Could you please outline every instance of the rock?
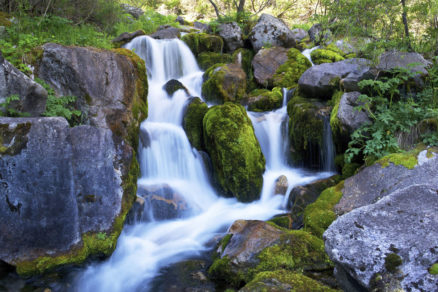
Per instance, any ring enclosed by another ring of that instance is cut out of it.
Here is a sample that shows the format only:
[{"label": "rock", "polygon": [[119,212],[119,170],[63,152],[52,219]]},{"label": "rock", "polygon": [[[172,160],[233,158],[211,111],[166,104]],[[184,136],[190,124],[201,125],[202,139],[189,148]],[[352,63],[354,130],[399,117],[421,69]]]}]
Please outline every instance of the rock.
[{"label": "rock", "polygon": [[181,25],[186,25],[186,21],[184,19],[180,14],[175,20],[177,22]]},{"label": "rock", "polygon": [[358,49],[351,43],[345,40],[341,40],[343,39],[336,41],[334,44],[337,48],[343,52],[348,55],[350,54],[354,54],[358,53]]},{"label": "rock", "polygon": [[120,47],[129,42],[136,37],[140,36],[145,35],[145,32],[142,30],[138,30],[132,33],[125,32],[121,34],[117,37],[112,40],[113,43],[118,47]]},{"label": "rock", "polygon": [[132,148],[108,129],[89,126],[70,127],[64,118],[0,118],[0,218],[2,231],[0,235],[0,260],[15,266],[20,275],[38,274],[62,265],[80,263],[93,254],[109,255],[113,251],[122,228],[124,219],[135,198],[136,182],[139,169]]},{"label": "rock", "polygon": [[202,96],[208,101],[219,103],[223,103],[228,101],[239,102],[244,97],[246,90],[246,75],[239,64],[218,64],[208,69],[204,74],[204,82],[202,85]]},{"label": "rock", "polygon": [[273,86],[277,87],[286,88],[289,90],[298,86],[298,81],[301,76],[306,70],[312,66],[312,64],[307,57],[306,57],[298,50],[294,48],[290,48],[287,53],[288,58],[286,62],[279,66],[272,78],[273,80]]},{"label": "rock", "polygon": [[328,29],[325,30],[323,29],[321,24],[319,23],[317,23],[310,28],[308,32],[310,39],[313,42],[317,45],[321,43],[321,42],[325,42],[329,41],[332,35],[331,31]]},{"label": "rock", "polygon": [[[145,200],[145,208],[149,213],[143,215],[144,220],[163,220],[179,218],[184,217],[188,211],[188,207],[187,203],[183,197],[174,190],[168,185],[154,185],[150,186],[140,185],[138,187],[137,195]],[[145,219],[145,215],[149,217]]]},{"label": "rock", "polygon": [[252,64],[254,71],[254,77],[257,83],[263,86],[268,87],[268,86],[272,87],[272,79],[278,68],[288,60],[287,49],[280,47],[274,47],[276,48],[263,49],[259,50],[252,60]]},{"label": "rock", "polygon": [[357,129],[361,126],[366,123],[370,123],[371,121],[369,118],[367,113],[363,110],[359,111],[354,109],[361,104],[358,101],[358,97],[362,94],[359,92],[347,92],[342,95],[339,105],[336,117],[338,118],[340,127],[342,132],[346,132],[349,136]]},{"label": "rock", "polygon": [[267,14],[262,14],[259,19],[257,23],[253,28],[250,34],[250,40],[253,47],[255,51],[259,51],[263,46],[269,45],[275,47],[277,46],[287,48],[295,47],[296,43],[292,32],[284,22],[279,19]]},{"label": "rock", "polygon": [[293,37],[294,38],[296,42],[300,42],[306,39],[307,38],[309,38],[309,34],[303,29],[297,28],[292,30],[291,30]]},{"label": "rock", "polygon": [[253,111],[260,112],[269,111],[280,108],[282,106],[283,98],[283,93],[281,88],[277,87],[271,91],[264,89],[257,89],[248,94],[248,98],[247,103],[249,111]]},{"label": "rock", "polygon": [[199,150],[204,150],[205,148],[204,144],[203,129],[203,119],[205,115],[208,110],[207,104],[202,101],[199,97],[195,97],[189,101],[184,115],[183,122],[183,127],[190,142],[192,146]]},{"label": "rock", "polygon": [[371,62],[365,59],[357,59],[355,58],[333,63],[327,63],[311,67],[301,76],[298,82],[300,90],[300,93],[310,98],[315,98],[330,99],[335,89],[339,87],[340,82],[343,86],[345,91],[358,91],[359,89],[357,83],[365,79],[372,79],[374,75],[370,67]]},{"label": "rock", "polygon": [[429,267],[438,262],[438,249],[436,239],[438,235],[438,216],[436,211],[438,207],[438,189],[436,185],[428,185],[414,184],[405,188],[399,187],[384,198],[373,204],[356,209],[338,218],[328,229],[324,234],[326,250],[332,261],[349,275],[348,280],[340,278],[340,283],[343,288],[359,284],[362,290],[357,289],[348,291],[376,290],[381,291],[407,291],[411,290],[426,291],[435,291],[438,286],[438,278],[428,272]]},{"label": "rock", "polygon": [[229,23],[225,23],[221,24],[218,28],[219,34],[222,38],[224,41],[226,51],[230,52],[234,52],[237,48],[242,48],[244,44],[242,38],[242,32],[240,26],[235,22],[231,22]]},{"label": "rock", "polygon": [[352,177],[346,180],[342,191],[343,195],[339,203],[335,207],[336,214],[343,214],[351,211],[354,209],[374,203],[383,197],[399,189],[415,184],[430,184],[438,188],[438,182],[437,178],[438,168],[438,155],[426,150],[421,151],[418,155],[418,151],[415,150],[410,153],[406,153],[392,154],[380,160],[371,166],[365,168]]},{"label": "rock", "polygon": [[194,28],[198,29],[202,32],[207,33],[211,33],[212,30],[211,29],[210,25],[203,23],[195,21],[194,24]]},{"label": "rock", "polygon": [[242,202],[247,202],[255,200],[259,198],[263,182],[263,174],[265,167],[265,160],[258,141],[255,136],[252,124],[243,106],[227,102],[227,103],[209,108],[203,120],[204,142],[207,150],[212,160],[215,176],[225,195],[235,197]]},{"label": "rock", "polygon": [[[390,71],[391,69],[400,68],[410,69],[413,73],[418,72],[421,74],[428,74],[426,69],[432,62],[425,60],[421,54],[413,52],[407,52],[389,51],[391,52],[386,52],[379,56],[379,62],[376,68],[381,71]],[[409,65],[415,63],[414,67]]]},{"label": "rock", "polygon": [[179,81],[175,79],[170,79],[163,87],[163,88],[167,93],[170,97],[178,90],[184,90],[188,96],[189,95],[190,95],[187,88]]},{"label": "rock", "polygon": [[126,49],[118,49],[111,51],[81,47],[65,46],[49,43],[43,46],[44,51],[37,70],[37,75],[51,86],[59,96],[77,96],[75,107],[81,110],[84,123],[102,128],[109,128],[118,136],[129,141],[135,149],[138,144],[138,131],[140,123],[147,117],[147,103],[148,85],[144,61],[134,53]]},{"label": "rock", "polygon": [[203,52],[211,52],[222,53],[224,44],[222,38],[218,36],[212,35],[205,33],[188,33],[181,37],[181,40],[184,41],[191,50],[196,57]]},{"label": "rock", "polygon": [[274,194],[276,194],[285,195],[287,191],[289,184],[286,176],[284,175],[282,175],[276,179],[275,184]]},{"label": "rock", "polygon": [[247,76],[247,79],[249,86],[253,83],[254,75],[253,73],[252,62],[254,55],[253,51],[246,49],[242,48],[235,50],[232,56],[232,62],[240,65],[241,67],[245,72]]},{"label": "rock", "polygon": [[137,223],[142,221],[146,221],[147,220],[142,220],[145,204],[145,199],[141,197],[137,196],[135,201],[132,207],[127,215],[126,222],[133,225]]},{"label": "rock", "polygon": [[156,32],[149,36],[155,39],[168,39],[179,38],[180,36],[180,31],[179,29],[169,25],[163,25],[159,27]]},{"label": "rock", "polygon": [[329,45],[329,46],[321,48],[316,49],[311,52],[311,58],[313,63],[317,65],[325,63],[332,63],[342,61],[345,59],[343,55],[345,54],[335,46],[333,45]]},{"label": "rock", "polygon": [[197,59],[199,67],[204,71],[213,66],[213,65],[220,64],[232,63],[233,61],[233,57],[229,54],[225,54],[213,52],[203,52],[199,54]]},{"label": "rock", "polygon": [[140,8],[136,7],[126,4],[120,4],[121,7],[125,14],[126,13],[131,15],[136,19],[137,19],[141,16],[144,15],[144,11]]},{"label": "rock", "polygon": [[287,206],[291,210],[292,226],[293,229],[300,229],[303,225],[303,214],[306,207],[310,204],[316,201],[316,200],[324,190],[337,184],[339,180],[337,176],[333,176],[328,178],[318,180],[308,184],[294,187],[289,194]]},{"label": "rock", "polygon": [[3,58],[3,57],[0,51],[0,103],[5,102],[7,98],[13,95],[18,95],[19,100],[15,101],[10,104],[11,109],[22,112],[28,113],[32,116],[39,116],[45,112],[48,93],[41,85],[35,82],[24,74]]}]

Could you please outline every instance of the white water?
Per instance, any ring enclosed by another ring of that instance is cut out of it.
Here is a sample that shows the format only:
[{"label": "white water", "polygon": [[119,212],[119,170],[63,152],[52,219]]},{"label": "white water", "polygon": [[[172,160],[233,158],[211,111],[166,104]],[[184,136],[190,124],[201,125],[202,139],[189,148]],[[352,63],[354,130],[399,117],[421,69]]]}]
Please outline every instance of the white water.
[{"label": "white water", "polygon": [[312,62],[311,53],[315,50],[319,48],[319,46],[316,46],[310,49],[306,49],[302,51],[302,53],[311,63],[313,67],[314,63]]},{"label": "white water", "polygon": [[285,106],[277,111],[260,115],[250,114],[267,162],[262,195],[259,201],[248,204],[239,203],[237,200],[218,197],[208,180],[202,161],[198,152],[191,147],[181,125],[184,106],[189,98],[183,91],[178,91],[170,98],[162,89],[163,84],[170,79],[179,79],[193,95],[200,96],[202,80],[202,75],[190,50],[180,40],[155,40],[145,36],[135,39],[126,46],[146,60],[149,80],[149,118],[141,124],[141,131],[148,136],[148,147],[141,146],[139,154],[142,175],[138,182],[139,186],[155,185],[164,183],[170,186],[184,198],[192,211],[188,218],[140,223],[125,227],[118,241],[117,247],[113,255],[103,263],[92,264],[76,278],[72,291],[150,291],[150,283],[162,267],[195,256],[208,249],[208,244],[214,236],[221,233],[237,219],[253,219],[266,220],[279,213],[285,200],[284,196],[273,195],[274,181],[280,174],[286,174],[291,185],[308,182],[324,174],[310,176],[300,171],[287,166],[284,153],[284,133],[281,126],[287,115]]}]

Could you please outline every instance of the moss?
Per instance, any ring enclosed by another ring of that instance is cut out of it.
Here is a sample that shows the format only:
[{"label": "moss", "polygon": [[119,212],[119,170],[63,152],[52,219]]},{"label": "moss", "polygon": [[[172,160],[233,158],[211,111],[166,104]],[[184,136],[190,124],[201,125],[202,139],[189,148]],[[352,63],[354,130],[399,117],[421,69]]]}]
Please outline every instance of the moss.
[{"label": "moss", "polygon": [[233,235],[234,234],[228,233],[230,234],[226,234],[223,239],[222,239],[220,244],[222,252],[224,252],[224,251],[226,247],[230,241]]},{"label": "moss", "polygon": [[384,157],[376,162],[381,164],[382,168],[388,167],[391,163],[395,165],[401,165],[409,169],[413,169],[418,163],[418,159],[417,158],[419,153],[424,150],[424,149],[425,148],[420,146],[408,152],[397,153],[393,153]]},{"label": "moss", "polygon": [[336,91],[333,95],[330,102],[333,106],[330,116],[330,124],[332,131],[333,141],[335,145],[336,149],[336,153],[343,153],[347,150],[349,141],[350,141],[350,136],[348,132],[343,128],[340,121],[338,117],[338,112],[341,99],[344,93],[341,91]]},{"label": "moss", "polygon": [[203,52],[199,54],[197,59],[198,61],[199,66],[202,70],[206,70],[212,66],[219,63],[231,63],[233,59],[233,57],[229,54],[225,54],[214,52]]},{"label": "moss", "polygon": [[0,155],[6,155],[13,156],[21,153],[22,150],[26,148],[28,140],[27,134],[29,133],[31,127],[31,123],[29,122],[27,123],[21,123],[16,125],[13,129],[9,128],[9,124],[4,124],[0,125]]},{"label": "moss", "polygon": [[428,270],[430,274],[434,275],[438,275],[438,263],[433,264]]},{"label": "moss", "polygon": [[342,168],[342,178],[345,179],[350,177],[356,174],[356,170],[362,165],[358,163],[346,163]]},{"label": "moss", "polygon": [[248,94],[248,110],[258,112],[270,111],[281,107],[283,102],[283,93],[281,88],[277,87],[270,91],[266,89],[257,89]]},{"label": "moss", "polygon": [[9,19],[10,17],[7,13],[0,11],[0,26],[3,26],[8,27],[12,25],[12,23]]},{"label": "moss", "polygon": [[317,49],[311,52],[311,56],[313,64],[331,63],[341,61],[345,59],[344,54],[341,50],[334,45],[330,44],[324,48]]},{"label": "moss", "polygon": [[238,288],[241,287],[244,282],[244,276],[240,273],[234,273],[231,269],[231,264],[229,259],[226,255],[225,257],[216,259],[210,267],[208,271],[209,277],[217,283],[224,284],[227,286],[230,286]]},{"label": "moss", "polygon": [[319,155],[322,144],[324,126],[323,123],[323,117],[318,114],[319,109],[325,106],[320,101],[311,99],[306,99],[299,96],[295,96],[289,101],[287,106],[289,118],[289,136],[291,148],[291,154],[292,162],[296,164],[311,167],[317,167],[320,165],[319,160]]},{"label": "moss", "polygon": [[297,273],[291,272],[287,270],[279,269],[281,270],[262,272],[256,275],[253,280],[244,287],[241,291],[272,291],[272,284],[266,284],[269,283],[275,283],[275,286],[278,286],[278,282],[285,284],[292,287],[291,291],[296,292],[306,292],[310,291],[315,292],[331,292],[337,291],[326,286],[317,281],[310,278],[304,275]]},{"label": "moss", "polygon": [[250,82],[254,78],[252,66],[252,60],[254,56],[254,55],[253,51],[247,49],[241,48],[235,51],[232,56],[232,62],[237,63],[241,62],[240,63],[242,68],[245,72],[246,73],[248,82]]},{"label": "moss", "polygon": [[184,117],[183,122],[183,127],[192,146],[199,150],[205,150],[204,144],[203,133],[203,119],[205,115],[208,110],[208,106],[203,102],[202,102],[200,98],[196,97],[191,101],[187,107]]},{"label": "moss", "polygon": [[222,38],[218,36],[208,34],[204,33],[189,33],[183,36],[182,36],[181,40],[184,41],[191,50],[196,57],[203,52],[212,52],[221,53],[223,50],[223,46],[224,46]]},{"label": "moss", "polygon": [[217,64],[207,70],[204,74],[204,79],[205,81],[202,86],[202,94],[206,100],[217,103],[223,103],[228,101],[235,102],[239,102],[244,96],[246,92],[246,75],[239,65],[235,64]]},{"label": "moss", "polygon": [[226,195],[235,197],[240,201],[245,202],[252,201],[259,198],[263,182],[263,174],[265,167],[265,160],[258,141],[255,136],[252,124],[243,106],[227,102],[222,105],[210,107],[203,119],[204,141],[207,150],[211,157],[215,176]]},{"label": "moss", "polygon": [[311,67],[311,63],[298,49],[292,48],[287,52],[288,60],[284,64],[280,65],[273,77],[273,85],[276,87],[287,88],[289,89],[298,87],[298,81],[301,76],[307,69]]},{"label": "moss", "polygon": [[305,230],[318,237],[321,238],[323,233],[337,217],[333,210],[334,206],[338,203],[342,196],[342,191],[344,184],[344,180],[337,185],[328,189],[324,190],[315,202],[307,206],[304,212],[304,230]]},{"label": "moss", "polygon": [[284,216],[275,217],[271,219],[266,223],[271,223],[275,224],[274,227],[278,228],[278,227],[286,229],[291,229],[292,227],[292,220],[289,214]]},{"label": "moss", "polygon": [[394,253],[391,253],[387,255],[385,259],[385,267],[388,272],[394,273],[397,269],[402,263],[402,260],[400,256]]}]

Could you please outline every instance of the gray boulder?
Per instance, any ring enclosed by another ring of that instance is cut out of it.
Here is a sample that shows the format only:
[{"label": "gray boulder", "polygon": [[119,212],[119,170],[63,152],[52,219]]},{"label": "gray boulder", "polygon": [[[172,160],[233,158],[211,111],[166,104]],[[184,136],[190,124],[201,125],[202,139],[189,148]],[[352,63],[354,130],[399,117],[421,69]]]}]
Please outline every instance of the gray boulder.
[{"label": "gray boulder", "polygon": [[176,19],[175,22],[177,22],[181,25],[185,25],[186,23],[186,22],[183,17],[179,15]]},{"label": "gray boulder", "polygon": [[196,21],[195,21],[193,25],[194,27],[195,28],[201,31],[202,32],[207,33],[211,33],[212,30],[210,26],[207,24]]},{"label": "gray boulder", "polygon": [[282,175],[278,177],[275,182],[274,194],[276,194],[285,195],[287,191],[289,185],[287,177],[284,175]]},{"label": "gray boulder", "polygon": [[297,28],[292,30],[293,37],[297,43],[298,42],[299,42],[308,37],[309,37],[309,34],[303,29]]},{"label": "gray boulder", "polygon": [[112,40],[112,41],[116,46],[120,47],[125,44],[129,42],[136,37],[140,36],[145,35],[145,32],[142,30],[138,30],[132,33],[125,32],[121,34],[117,37]]},{"label": "gray boulder", "polygon": [[123,219],[135,197],[135,191],[128,186],[135,184],[137,173],[131,170],[135,163],[133,149],[107,129],[85,126],[70,128],[65,118],[0,118],[0,220],[2,224],[0,236],[0,260],[16,266],[19,274],[25,275],[39,273],[62,264],[76,264],[92,254],[110,254],[114,248],[123,224]]},{"label": "gray boulder", "polygon": [[287,49],[280,47],[275,47],[273,48],[263,49],[259,50],[252,60],[252,64],[254,71],[254,77],[257,83],[263,86],[267,86],[272,85],[272,79],[277,70],[279,66],[285,63],[288,59],[287,53]]},{"label": "gray boulder", "polygon": [[[392,69],[399,68],[404,68],[409,69],[413,72],[419,72],[422,74],[427,74],[426,68],[432,63],[424,59],[424,58],[421,54],[413,52],[407,52],[389,51],[391,52],[386,52],[379,56],[379,62],[376,68],[381,71],[388,71]],[[411,63],[414,66],[410,66]]]},{"label": "gray boulder", "polygon": [[3,57],[0,51],[0,103],[5,102],[7,98],[13,95],[18,95],[21,100],[10,103],[11,108],[19,111],[28,113],[32,116],[39,116],[45,112],[48,93],[41,85],[35,82],[3,58]]},{"label": "gray boulder", "polygon": [[330,30],[328,29],[325,30],[323,29],[321,24],[319,23],[317,23],[310,28],[308,32],[310,39],[313,42],[317,45],[321,43],[322,42],[326,42],[330,40],[332,36],[332,34]]},{"label": "gray boulder", "polygon": [[189,95],[190,95],[186,87],[179,81],[175,79],[170,79],[163,87],[163,88],[167,93],[170,97],[171,96],[178,90],[184,90],[188,96]]},{"label": "gray boulder", "polygon": [[336,275],[340,284],[345,291],[404,291],[437,291],[438,285],[438,276],[429,274],[428,269],[434,264],[438,262],[438,248],[436,239],[438,238],[438,189],[436,185],[424,185],[414,184],[404,188],[399,188],[376,203],[356,209],[349,213],[338,218],[324,233],[325,247],[327,253],[336,266]]},{"label": "gray boulder", "polygon": [[155,39],[168,39],[179,38],[180,36],[180,31],[179,29],[169,25],[162,25],[164,26],[160,26],[155,33],[154,33],[149,36]]},{"label": "gray boulder", "polygon": [[357,100],[361,93],[356,91],[354,92],[348,92],[343,94],[340,101],[337,114],[337,118],[339,119],[342,131],[350,135],[357,129],[362,125],[366,123],[371,121],[369,118],[367,113],[363,110],[359,111],[354,108],[360,105],[360,104]]},{"label": "gray boulder", "polygon": [[135,19],[137,19],[141,16],[144,15],[144,11],[140,8],[126,4],[122,4],[120,5],[122,9],[125,13],[132,15]]},{"label": "gray boulder", "polygon": [[253,47],[255,51],[259,51],[262,47],[267,45],[284,47],[287,48],[296,47],[296,42],[294,36],[292,32],[284,22],[279,19],[267,14],[262,14],[259,19],[257,23],[252,30],[250,34],[250,40]]},{"label": "gray boulder", "polygon": [[[399,189],[407,187],[414,184],[430,184],[438,188],[438,159],[437,155],[424,150],[417,157],[412,157],[413,154],[400,155],[397,159],[385,158],[371,166],[365,168],[355,175],[345,180],[344,187],[342,191],[343,195],[341,199],[334,209],[337,214],[343,214],[351,211],[354,209],[374,203],[383,197]],[[416,164],[410,169],[400,164],[411,160],[416,159]],[[398,163],[398,165],[393,164]]]},{"label": "gray boulder", "polygon": [[244,44],[242,38],[242,32],[240,27],[237,23],[233,22],[229,22],[231,23],[225,23],[221,24],[218,28],[219,34],[223,39],[224,41],[225,49],[229,52],[234,52],[237,48],[242,48]]},{"label": "gray boulder", "polygon": [[372,79],[374,74],[370,66],[371,62],[368,60],[359,58],[355,58],[333,63],[326,63],[314,66],[305,71],[298,81],[300,93],[310,98],[315,98],[330,99],[335,89],[339,88],[339,82],[345,91],[358,91],[359,89],[357,83],[365,79]]}]

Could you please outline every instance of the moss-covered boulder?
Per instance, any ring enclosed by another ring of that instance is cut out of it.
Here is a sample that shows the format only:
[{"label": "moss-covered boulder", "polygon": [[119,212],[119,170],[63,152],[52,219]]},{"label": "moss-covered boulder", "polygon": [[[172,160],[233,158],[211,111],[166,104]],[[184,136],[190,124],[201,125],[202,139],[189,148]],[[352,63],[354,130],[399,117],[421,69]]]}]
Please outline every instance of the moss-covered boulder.
[{"label": "moss-covered boulder", "polygon": [[252,61],[254,57],[254,52],[251,50],[240,48],[235,51],[232,56],[233,62],[239,64],[245,72],[247,77],[247,92],[249,92],[257,88],[257,84],[254,79],[254,74],[252,65]]},{"label": "moss-covered boulder", "polygon": [[288,102],[289,128],[289,135],[291,150],[291,157],[294,164],[311,168],[318,169],[322,169],[322,157],[321,155],[323,147],[324,119],[327,119],[331,109],[326,104],[319,100],[311,99],[306,99],[299,96],[295,96]]},{"label": "moss-covered boulder", "polygon": [[194,97],[196,98],[191,99],[188,104],[184,115],[183,122],[183,127],[192,146],[199,150],[205,150],[204,144],[203,131],[203,119],[205,115],[208,110],[208,106],[198,97]]},{"label": "moss-covered boulder", "polygon": [[163,87],[163,88],[167,93],[170,96],[172,96],[175,92],[179,90],[184,90],[188,96],[189,95],[190,95],[187,88],[178,80],[174,79],[170,79]]},{"label": "moss-covered boulder", "polygon": [[208,110],[203,120],[203,129],[205,146],[211,157],[215,176],[223,190],[225,195],[236,197],[239,201],[246,202],[252,201],[259,198],[263,182],[263,174],[265,167],[265,160],[255,134],[250,120],[243,106],[227,102],[223,105],[213,106]]},{"label": "moss-covered boulder", "polygon": [[216,103],[222,103],[230,101],[233,102],[240,102],[244,96],[246,91],[246,75],[239,64],[217,64],[207,70],[204,74],[204,82],[202,86],[202,96],[208,101]]},{"label": "moss-covered boulder", "polygon": [[214,52],[203,52],[198,55],[197,59],[199,67],[203,70],[206,70],[216,64],[223,63],[231,63],[233,59],[233,57],[229,54]]},{"label": "moss-covered boulder", "polygon": [[287,53],[288,59],[284,64],[280,65],[273,76],[273,85],[277,87],[287,88],[289,89],[298,87],[298,81],[301,76],[306,70],[312,66],[311,62],[298,50],[292,47]]},{"label": "moss-covered boulder", "polygon": [[254,77],[256,82],[260,85],[264,87],[273,88],[273,77],[277,71],[280,66],[288,61],[288,57],[287,54],[288,50],[284,48],[280,47],[275,47],[271,48],[262,49],[256,53],[252,61],[252,66],[254,70]]},{"label": "moss-covered boulder", "polygon": [[257,89],[248,94],[248,98],[247,102],[249,111],[254,111],[258,112],[269,111],[282,107],[283,97],[283,93],[281,88],[277,87],[271,91],[266,89]]},{"label": "moss-covered boulder", "polygon": [[224,44],[222,38],[218,36],[205,33],[199,33],[193,32],[195,33],[188,33],[181,37],[181,40],[184,41],[191,50],[196,57],[203,52],[211,52],[222,53]]},{"label": "moss-covered boulder", "polygon": [[339,48],[332,44],[322,48],[319,48],[311,52],[311,58],[313,63],[318,65],[324,63],[331,63],[341,61],[345,59],[344,54]]}]

